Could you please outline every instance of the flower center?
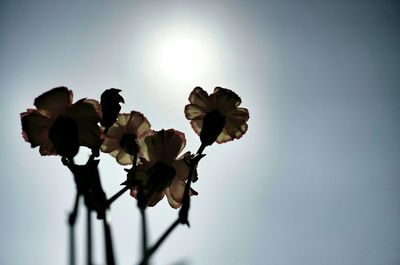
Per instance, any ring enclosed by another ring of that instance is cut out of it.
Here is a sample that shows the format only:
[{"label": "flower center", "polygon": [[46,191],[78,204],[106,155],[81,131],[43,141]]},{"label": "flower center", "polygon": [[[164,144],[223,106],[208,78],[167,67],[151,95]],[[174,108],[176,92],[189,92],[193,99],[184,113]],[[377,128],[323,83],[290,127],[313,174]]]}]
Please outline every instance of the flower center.
[{"label": "flower center", "polygon": [[203,144],[207,145],[211,145],[217,138],[222,131],[225,125],[225,117],[220,114],[218,110],[213,110],[215,111],[208,112],[205,116],[203,121],[203,125],[202,129],[200,133],[200,138]]},{"label": "flower center", "polygon": [[154,192],[160,192],[170,185],[172,181],[172,180],[175,176],[176,172],[175,168],[167,165],[162,162],[157,162],[155,165],[150,168],[147,172],[147,179],[145,182],[144,188],[147,194]]},{"label": "flower center", "polygon": [[137,136],[135,134],[131,133],[124,133],[119,143],[122,149],[129,154],[134,156],[139,150],[139,148],[136,142],[136,140]]},{"label": "flower center", "polygon": [[49,139],[51,140],[57,153],[58,154],[63,157],[72,158],[78,153],[79,148],[79,144],[78,127],[76,122],[74,119],[60,115],[55,119],[55,120],[48,132]]}]

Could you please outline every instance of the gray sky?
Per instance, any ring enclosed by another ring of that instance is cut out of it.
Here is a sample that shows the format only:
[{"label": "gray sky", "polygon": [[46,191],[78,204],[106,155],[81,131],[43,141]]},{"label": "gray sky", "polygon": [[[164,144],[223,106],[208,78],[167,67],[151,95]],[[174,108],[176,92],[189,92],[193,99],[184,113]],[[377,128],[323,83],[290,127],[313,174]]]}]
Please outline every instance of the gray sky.
[{"label": "gray sky", "polygon": [[[2,172],[0,190],[0,264],[67,264],[67,237],[66,216],[72,205],[75,190],[72,176],[55,157],[42,157],[22,140],[19,113],[32,106],[34,98],[50,88],[65,85],[74,91],[75,100],[85,97],[98,99],[103,89],[119,87],[126,101],[122,111],[139,110],[147,116],[154,129],[175,128],[185,133],[188,143],[185,150],[196,151],[200,142],[182,113],[190,91],[198,85],[211,92],[216,85],[236,90],[250,112],[249,131],[241,140],[210,147],[199,168],[200,179],[194,186],[201,194],[194,199],[190,215],[192,228],[179,227],[155,255],[152,264],[192,264],[355,265],[400,264],[399,162],[400,152],[399,94],[400,74],[400,5],[395,1],[327,1],[201,2],[197,3],[166,1],[151,4],[140,1],[1,1],[0,6],[0,104],[4,123],[0,132],[3,150],[0,154]],[[118,264],[134,264],[140,257],[139,215],[133,200],[127,194],[112,206],[114,239]],[[161,62],[162,50],[177,38],[187,38],[201,50],[201,65],[190,65],[177,72],[175,60]],[[124,178],[122,168],[108,155],[102,154],[100,167],[103,185],[108,196],[116,192]],[[164,201],[149,211],[151,241],[155,241],[178,214]],[[96,227],[95,258],[97,265],[104,261],[101,224]],[[81,210],[77,232],[83,234],[84,216]],[[83,255],[84,238],[80,237],[79,255]]]}]

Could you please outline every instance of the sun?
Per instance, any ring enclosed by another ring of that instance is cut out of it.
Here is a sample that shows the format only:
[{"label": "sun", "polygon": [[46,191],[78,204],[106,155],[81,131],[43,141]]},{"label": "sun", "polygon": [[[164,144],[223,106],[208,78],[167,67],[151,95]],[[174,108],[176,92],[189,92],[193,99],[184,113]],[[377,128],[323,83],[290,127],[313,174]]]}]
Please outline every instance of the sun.
[{"label": "sun", "polygon": [[202,78],[209,73],[212,68],[212,58],[214,58],[214,50],[209,37],[203,32],[189,28],[174,27],[167,30],[160,31],[152,37],[151,44],[146,48],[149,53],[147,64],[149,73],[155,74],[160,78],[166,81],[170,81],[175,83],[180,82],[186,82],[198,80]]},{"label": "sun", "polygon": [[189,79],[201,74],[205,70],[207,55],[205,47],[201,45],[201,42],[190,36],[174,36],[161,43],[158,52],[158,65],[160,72],[171,78],[178,80]]}]

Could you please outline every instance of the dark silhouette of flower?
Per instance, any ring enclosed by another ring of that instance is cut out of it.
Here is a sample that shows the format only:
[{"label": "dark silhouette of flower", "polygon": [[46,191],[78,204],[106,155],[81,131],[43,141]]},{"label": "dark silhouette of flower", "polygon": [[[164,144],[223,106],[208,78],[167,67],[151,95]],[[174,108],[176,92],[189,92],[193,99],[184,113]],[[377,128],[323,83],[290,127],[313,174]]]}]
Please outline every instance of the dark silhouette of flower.
[{"label": "dark silhouette of flower", "polygon": [[210,145],[215,141],[218,143],[224,143],[242,137],[246,132],[248,128],[247,122],[249,118],[249,111],[245,108],[240,108],[241,100],[239,96],[234,92],[226,88],[216,87],[213,93],[210,95],[200,87],[196,87],[191,93],[189,97],[190,104],[185,106],[185,115],[188,120],[191,120],[191,125],[194,130],[200,137],[203,145]]},{"label": "dark silhouette of flower", "polygon": [[107,132],[109,128],[110,127],[116,122],[117,116],[119,113],[121,109],[120,102],[124,103],[124,99],[120,94],[119,96],[120,89],[111,88],[104,91],[101,96],[101,101],[100,101],[102,112],[102,118],[100,122],[103,127],[105,127],[105,132]]},{"label": "dark silhouette of flower", "polygon": [[32,148],[40,146],[39,150],[41,155],[59,155],[67,157],[73,157],[77,152],[80,145],[86,146],[94,150],[99,148],[101,144],[101,130],[98,124],[101,118],[101,112],[99,103],[95,100],[87,99],[82,99],[72,104],[73,92],[65,87],[57,87],[46,92],[35,99],[34,104],[37,109],[29,109],[25,112],[21,113],[22,133],[25,140],[30,143]]},{"label": "dark silhouette of flower", "polygon": [[[148,206],[155,206],[166,194],[169,204],[174,208],[180,208],[185,187],[190,168],[187,160],[190,158],[190,151],[177,158],[185,146],[186,140],[183,133],[173,129],[168,130],[150,131],[145,138],[139,139],[139,143],[142,153],[141,164],[137,165],[135,179],[140,182],[139,186],[131,188],[131,195],[136,198],[139,189],[142,189],[145,195]],[[197,195],[197,193],[192,189],[190,195]]]},{"label": "dark silhouette of flower", "polygon": [[133,163],[134,156],[139,152],[139,147],[137,143],[137,139],[143,136],[150,128],[150,124],[145,116],[139,112],[133,111],[129,114],[119,114],[117,117],[117,121],[114,125],[110,127],[101,146],[101,151],[108,153],[115,157],[118,163],[122,165],[128,165]]}]

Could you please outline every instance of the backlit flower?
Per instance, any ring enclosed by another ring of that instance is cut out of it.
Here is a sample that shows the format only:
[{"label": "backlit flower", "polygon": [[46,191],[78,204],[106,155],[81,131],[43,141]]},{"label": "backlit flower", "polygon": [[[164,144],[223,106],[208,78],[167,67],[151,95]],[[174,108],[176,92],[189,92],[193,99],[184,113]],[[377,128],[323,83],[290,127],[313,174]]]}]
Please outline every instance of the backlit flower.
[{"label": "backlit flower", "polygon": [[80,145],[86,146],[92,149],[98,149],[101,144],[101,131],[98,123],[101,118],[100,104],[97,101],[89,99],[82,99],[72,104],[73,92],[65,87],[57,87],[46,92],[35,99],[34,104],[37,109],[29,109],[25,112],[21,113],[22,133],[25,140],[31,143],[32,148],[40,146],[39,150],[41,155],[57,155],[73,157],[77,152]]},{"label": "backlit flower", "polygon": [[107,132],[109,128],[110,127],[114,124],[121,109],[120,103],[124,103],[124,99],[120,94],[119,96],[120,89],[111,88],[104,91],[101,96],[101,101],[100,101],[102,112],[102,118],[100,122],[100,123],[104,128],[105,126],[105,132]]},{"label": "backlit flower", "polygon": [[215,141],[218,143],[224,143],[242,137],[246,132],[248,128],[247,122],[249,118],[249,111],[245,108],[240,108],[241,100],[239,96],[234,92],[226,88],[216,87],[211,95],[210,95],[200,87],[196,87],[191,93],[189,97],[190,104],[185,106],[185,115],[188,120],[191,120],[191,125],[194,130],[201,138],[202,144],[206,145],[210,145]]},{"label": "backlit flower", "polygon": [[150,128],[150,124],[147,119],[142,113],[134,111],[130,113],[120,114],[117,117],[117,121],[109,129],[101,146],[101,151],[108,153],[115,157],[118,163],[123,165],[127,165],[132,164],[135,154],[139,152],[139,147],[137,143],[137,139],[143,136]]},{"label": "backlit flower", "polygon": [[[137,166],[135,179],[140,181],[140,185],[146,197],[148,206],[155,206],[166,194],[169,204],[174,208],[180,208],[185,188],[185,183],[188,177],[190,167],[187,160],[191,154],[188,152],[177,158],[185,146],[186,140],[183,133],[170,128],[169,130],[151,131],[145,138],[140,140],[139,143],[142,151],[141,164]],[[139,187],[135,186],[131,191],[131,195],[136,198]],[[192,189],[190,195],[198,194]]]}]

